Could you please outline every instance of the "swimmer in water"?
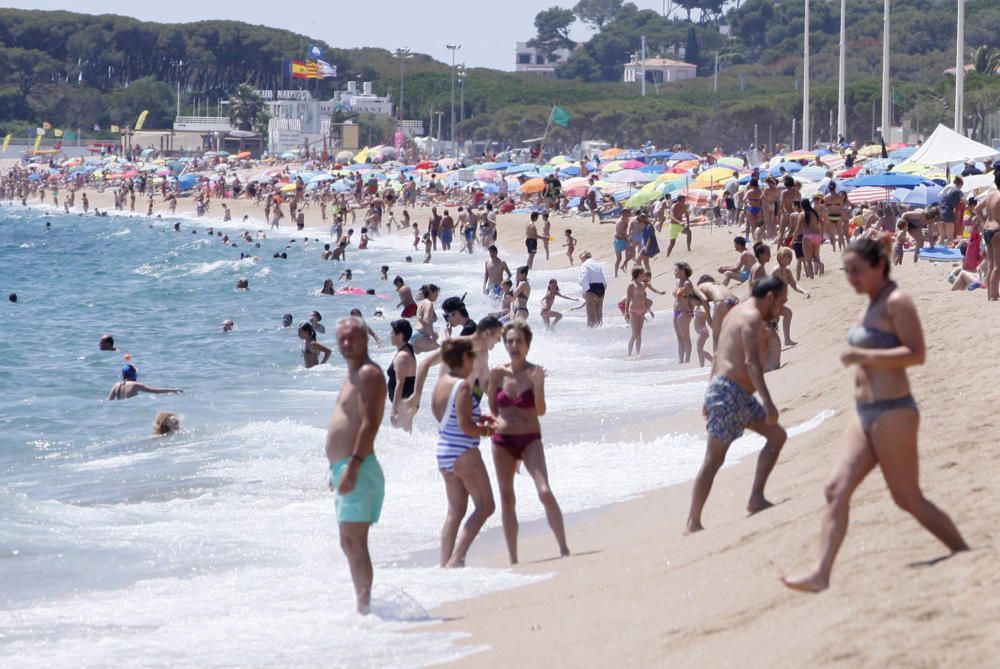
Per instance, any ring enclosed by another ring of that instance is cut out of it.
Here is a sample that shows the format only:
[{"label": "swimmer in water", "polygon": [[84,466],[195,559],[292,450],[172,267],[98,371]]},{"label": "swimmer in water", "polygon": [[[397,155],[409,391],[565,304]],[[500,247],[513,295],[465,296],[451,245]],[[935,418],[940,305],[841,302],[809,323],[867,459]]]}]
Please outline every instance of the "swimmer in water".
[{"label": "swimmer in water", "polygon": [[153,422],[153,435],[165,435],[176,432],[180,429],[180,424],[178,416],[171,412],[159,412]]},{"label": "swimmer in water", "polygon": [[[318,365],[327,363],[332,353],[330,349],[321,344],[317,340],[317,332],[309,322],[303,322],[298,329],[298,337],[303,340],[302,351],[303,364],[307,369]],[[322,360],[318,359],[321,352],[324,356]]]},{"label": "swimmer in water", "polygon": [[121,400],[134,397],[141,392],[155,394],[178,393],[183,393],[183,390],[179,388],[160,388],[150,386],[137,382],[137,368],[131,364],[127,364],[122,367],[122,379],[114,384],[109,393],[107,400]]},{"label": "swimmer in water", "polygon": [[115,342],[113,336],[109,334],[105,334],[100,337],[99,342],[99,350],[104,351],[118,351],[115,347]]}]

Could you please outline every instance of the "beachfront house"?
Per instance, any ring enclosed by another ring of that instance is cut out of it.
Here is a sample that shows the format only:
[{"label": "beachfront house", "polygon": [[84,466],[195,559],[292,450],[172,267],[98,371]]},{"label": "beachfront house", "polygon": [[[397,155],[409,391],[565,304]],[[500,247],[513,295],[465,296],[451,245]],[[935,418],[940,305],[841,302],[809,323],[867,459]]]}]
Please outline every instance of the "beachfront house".
[{"label": "beachfront house", "polygon": [[665,58],[649,58],[642,60],[633,54],[632,60],[624,65],[623,82],[628,83],[641,83],[644,71],[647,83],[658,84],[664,84],[696,77],[697,65]]}]

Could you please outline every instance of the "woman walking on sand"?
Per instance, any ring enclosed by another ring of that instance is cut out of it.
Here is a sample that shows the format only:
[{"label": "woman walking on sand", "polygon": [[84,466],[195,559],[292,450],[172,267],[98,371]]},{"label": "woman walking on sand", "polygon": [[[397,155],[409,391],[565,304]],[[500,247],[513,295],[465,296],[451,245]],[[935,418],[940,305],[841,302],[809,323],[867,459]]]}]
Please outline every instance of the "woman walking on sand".
[{"label": "woman walking on sand", "polygon": [[924,364],[926,351],[919,317],[911,298],[889,279],[890,264],[887,245],[881,240],[862,239],[849,245],[844,254],[844,268],[848,281],[857,293],[867,295],[869,302],[858,323],[849,330],[847,349],[840,355],[844,366],[856,366],[855,391],[857,414],[845,433],[846,443],[832,477],[825,489],[827,504],[822,517],[819,562],[811,573],[798,578],[783,578],[784,585],[796,590],[819,592],[828,588],[834,560],[847,531],[850,500],[853,492],[875,467],[879,466],[896,504],[910,514],[954,553],[969,549],[957,528],[946,514],[923,496],[918,479],[917,438],[919,411],[911,394],[906,367]]},{"label": "woman walking on sand", "polygon": [[532,331],[525,321],[516,320],[504,326],[502,339],[511,361],[509,365],[500,366],[491,370],[487,392],[491,414],[496,417],[496,427],[493,437],[493,455],[501,502],[503,531],[511,564],[518,564],[517,540],[518,526],[515,504],[514,477],[520,460],[534,483],[551,529],[557,541],[562,557],[570,554],[566,539],[562,513],[550,487],[540,431],[539,419],[546,411],[544,384],[546,371],[540,366],[530,363],[526,359],[532,339]]},{"label": "woman walking on sand", "polygon": [[646,314],[649,310],[649,302],[646,292],[647,285],[644,279],[648,271],[641,267],[633,267],[631,276],[632,280],[627,288],[625,301],[624,314],[626,320],[630,327],[631,332],[627,347],[627,357],[631,357],[634,348],[636,356],[641,355],[642,333]]}]

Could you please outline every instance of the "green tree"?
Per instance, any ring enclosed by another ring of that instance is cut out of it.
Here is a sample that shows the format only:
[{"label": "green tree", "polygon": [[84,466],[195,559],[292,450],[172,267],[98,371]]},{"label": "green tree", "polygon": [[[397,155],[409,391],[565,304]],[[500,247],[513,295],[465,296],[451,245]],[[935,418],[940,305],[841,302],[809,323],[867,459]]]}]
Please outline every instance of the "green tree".
[{"label": "green tree", "polygon": [[52,79],[51,74],[58,66],[57,62],[46,53],[35,49],[13,48],[0,49],[0,72],[2,77],[16,86],[18,94],[15,112],[22,119],[31,120],[33,114],[29,97],[38,92]]},{"label": "green tree", "polygon": [[258,117],[264,112],[265,104],[250,84],[240,84],[230,98],[230,123],[238,129],[246,131],[254,130],[258,125]]},{"label": "green tree", "polygon": [[685,54],[685,61],[692,64],[698,65],[700,62],[700,49],[698,39],[694,27],[690,27],[688,31],[686,39]]},{"label": "green tree", "polygon": [[555,51],[562,48],[570,48],[575,44],[569,36],[569,28],[576,19],[572,10],[556,7],[552,7],[538,13],[535,18],[534,23],[537,32],[536,36],[528,42],[529,46],[539,49],[547,58],[551,59]]},{"label": "green tree", "polygon": [[598,31],[602,30],[605,25],[614,18],[623,5],[623,0],[579,0],[572,10],[578,19],[594,28]]},{"label": "green tree", "polygon": [[1000,50],[991,48],[984,45],[973,50],[972,59],[976,72],[983,74],[1000,74]]}]

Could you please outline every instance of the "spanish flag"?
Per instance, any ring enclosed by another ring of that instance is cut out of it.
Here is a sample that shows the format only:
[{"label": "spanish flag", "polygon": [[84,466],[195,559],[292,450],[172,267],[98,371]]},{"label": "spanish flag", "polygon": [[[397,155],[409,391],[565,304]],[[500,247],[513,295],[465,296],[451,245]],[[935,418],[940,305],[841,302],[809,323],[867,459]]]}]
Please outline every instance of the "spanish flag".
[{"label": "spanish flag", "polygon": [[288,63],[288,71],[290,78],[303,79],[314,79],[319,78],[319,68],[316,61],[306,60],[290,60]]}]

